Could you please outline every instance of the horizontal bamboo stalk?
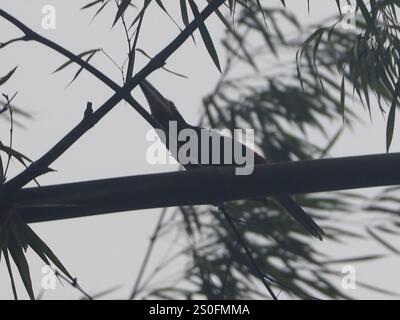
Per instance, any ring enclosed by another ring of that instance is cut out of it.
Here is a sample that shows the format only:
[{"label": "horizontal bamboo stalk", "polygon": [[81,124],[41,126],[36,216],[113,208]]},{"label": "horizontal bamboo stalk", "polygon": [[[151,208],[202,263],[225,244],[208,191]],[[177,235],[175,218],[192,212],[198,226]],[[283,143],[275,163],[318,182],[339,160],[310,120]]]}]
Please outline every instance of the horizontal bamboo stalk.
[{"label": "horizontal bamboo stalk", "polygon": [[234,200],[265,197],[281,194],[299,194],[382,186],[396,185],[400,184],[400,153],[392,154],[373,155],[281,163],[256,166],[253,174],[245,176],[236,175],[234,168],[213,167],[187,171],[134,176],[23,189],[17,194],[16,205],[23,218],[30,223],[63,219],[142,209],[220,203]]}]

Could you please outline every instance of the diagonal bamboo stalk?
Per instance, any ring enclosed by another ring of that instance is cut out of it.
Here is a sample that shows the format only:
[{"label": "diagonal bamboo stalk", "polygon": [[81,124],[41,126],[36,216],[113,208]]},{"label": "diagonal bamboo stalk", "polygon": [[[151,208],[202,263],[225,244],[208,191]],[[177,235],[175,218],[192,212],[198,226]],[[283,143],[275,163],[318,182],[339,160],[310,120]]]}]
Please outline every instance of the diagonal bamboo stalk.
[{"label": "diagonal bamboo stalk", "polygon": [[217,9],[226,1],[224,0],[214,0],[176,37],[173,41],[157,54],[154,58],[120,89],[90,116],[86,117],[63,138],[57,144],[38,160],[33,163],[25,170],[10,180],[2,186],[1,193],[2,198],[6,199],[13,195],[18,190],[38,176],[48,171],[49,166],[67,150],[83,135],[99,122],[117,104],[143,80],[154,71],[162,67],[166,61],[193,33],[199,26],[204,21]]},{"label": "diagonal bamboo stalk", "polygon": [[[54,50],[77,64],[86,70],[113,90],[117,91],[121,89],[119,85],[101,71],[90,64],[64,47],[42,36],[30,28],[22,22],[8,13],[1,9],[0,10],[0,16],[18,28],[24,35],[23,37],[15,39],[12,42],[6,43],[7,45],[14,42],[21,41],[34,41]],[[154,127],[159,125],[155,119],[133,98],[129,91],[124,98],[148,123]]]}]

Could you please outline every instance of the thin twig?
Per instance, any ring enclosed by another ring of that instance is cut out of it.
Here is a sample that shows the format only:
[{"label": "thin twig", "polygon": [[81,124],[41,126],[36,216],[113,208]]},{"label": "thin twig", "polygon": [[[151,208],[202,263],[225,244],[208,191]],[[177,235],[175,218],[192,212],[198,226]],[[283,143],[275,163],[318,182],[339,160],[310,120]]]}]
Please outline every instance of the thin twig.
[{"label": "thin twig", "polygon": [[162,228],[165,217],[167,212],[167,208],[164,208],[161,213],[159,219],[157,223],[154,231],[152,235],[141,266],[135,282],[133,290],[130,296],[130,299],[134,299],[138,291],[142,279],[152,253],[157,239],[158,239],[159,233]]},{"label": "thin twig", "polygon": [[297,294],[300,297],[310,300],[320,300],[320,299],[309,295],[301,292],[283,284],[273,279],[267,275],[265,275],[265,278],[272,283],[275,283],[276,286],[281,288],[282,289],[289,291],[289,292]]},{"label": "thin twig", "polygon": [[122,77],[122,82],[126,81],[125,80],[124,71],[123,72],[123,67],[120,67],[112,57],[102,48],[100,48],[100,50],[105,56],[108,60],[110,60],[113,65],[117,67],[117,68],[120,72]]},{"label": "thin twig", "polygon": [[[164,269],[172,263],[183,255],[193,250],[193,245],[190,245],[185,248],[181,250],[180,250],[169,257],[168,256],[169,251],[171,251],[170,249],[166,250],[164,255],[159,261],[156,265],[151,274],[143,281],[141,286],[138,290],[138,293],[142,291],[146,288],[150,286],[150,284],[157,275]],[[177,233],[177,235],[174,240],[175,240],[179,237],[179,233]],[[170,244],[172,244],[176,241],[174,241]]]},{"label": "thin twig", "polygon": [[[12,108],[11,103],[16,96],[17,95],[17,91],[12,97],[13,98],[9,99],[8,96],[4,95],[7,101],[7,103],[6,105],[9,112],[10,118],[10,130],[9,136],[10,134],[9,141],[9,146],[10,150],[12,150],[13,146],[13,133],[14,125],[13,112]],[[10,164],[12,156],[11,151],[8,155],[7,163],[6,165],[4,173],[4,177],[6,177]]]},{"label": "thin twig", "polygon": [[223,214],[228,223],[235,234],[236,237],[242,247],[245,251],[247,256],[248,256],[249,260],[255,271],[258,275],[263,284],[271,296],[274,300],[278,300],[275,294],[272,290],[270,285],[265,278],[265,277],[264,273],[260,270],[245,240],[242,236],[234,223],[231,219],[223,204],[221,204],[220,206],[219,204],[219,209]]},{"label": "thin twig", "polygon": [[14,43],[16,42],[25,41],[29,40],[27,36],[23,36],[18,38],[17,38],[6,41],[7,42],[0,43],[0,49],[2,49],[9,45]]},{"label": "thin twig", "polygon": [[122,23],[124,28],[128,44],[129,50],[128,61],[128,65],[126,77],[126,80],[132,78],[136,56],[136,49],[139,37],[140,32],[143,22],[144,17],[146,10],[149,5],[151,1],[145,1],[143,5],[143,8],[139,14],[139,19],[138,24],[136,28],[136,30],[133,34],[134,38],[132,45],[131,42],[131,38],[129,35],[129,30],[125,21],[124,15],[121,16]]},{"label": "thin twig", "polygon": [[93,299],[87,292],[83,290],[77,282],[77,279],[74,279],[74,281],[72,281],[56,270],[54,272],[56,277],[60,278],[61,279],[77,290],[90,300],[94,300]]},{"label": "thin twig", "polygon": [[237,240],[234,247],[232,250],[230,258],[228,262],[227,267],[225,274],[224,279],[222,283],[221,294],[221,300],[224,300],[224,297],[227,280],[230,273],[231,268],[232,264],[233,263],[237,248],[239,246],[240,242],[238,241]]}]

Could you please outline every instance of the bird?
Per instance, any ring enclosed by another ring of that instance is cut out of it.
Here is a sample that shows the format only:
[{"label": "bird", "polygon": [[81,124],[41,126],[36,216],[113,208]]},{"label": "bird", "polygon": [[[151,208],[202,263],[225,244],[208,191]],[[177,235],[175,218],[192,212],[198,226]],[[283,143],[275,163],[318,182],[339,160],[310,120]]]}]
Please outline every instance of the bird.
[{"label": "bird", "polygon": [[[178,110],[174,103],[163,96],[148,80],[144,79],[139,84],[141,90],[150,108],[151,115],[156,121],[158,125],[155,129],[164,131],[164,136],[168,137],[169,125],[171,121],[175,121],[177,130],[179,132],[184,129],[190,129],[194,130],[198,133],[205,128],[189,125]],[[304,229],[317,239],[322,241],[325,234],[321,227],[313,220],[311,216],[304,211],[291,196],[285,195],[279,195],[273,197]],[[238,144],[248,152],[253,152],[254,160],[254,164],[267,164],[272,163],[267,158],[237,141],[236,139],[232,139],[233,144]],[[210,161],[205,165],[198,161],[182,164],[185,169],[190,170],[204,166],[210,166],[215,165]],[[168,139],[163,142],[169,150],[169,143]],[[227,139],[231,139],[230,137],[222,136],[221,142]],[[172,154],[178,162],[180,162],[176,155]],[[177,147],[179,149],[181,143],[178,142]],[[214,134],[220,134],[215,131]],[[233,162],[230,166],[235,165]]]}]

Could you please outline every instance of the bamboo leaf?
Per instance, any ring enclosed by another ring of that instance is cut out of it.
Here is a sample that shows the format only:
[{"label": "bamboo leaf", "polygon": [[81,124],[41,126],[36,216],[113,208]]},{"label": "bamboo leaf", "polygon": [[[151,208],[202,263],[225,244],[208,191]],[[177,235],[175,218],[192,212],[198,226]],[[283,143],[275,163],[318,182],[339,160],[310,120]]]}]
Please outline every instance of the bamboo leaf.
[{"label": "bamboo leaf", "polygon": [[[100,49],[95,49],[97,50],[93,50],[88,56],[85,61],[88,63],[90,62],[90,61],[99,50],[100,52]],[[80,74],[84,69],[83,67],[80,67],[78,71],[76,73],[73,78],[68,85],[68,86],[72,84],[78,77]]]},{"label": "bamboo leaf", "polygon": [[122,16],[125,12],[129,6],[131,2],[131,0],[122,0],[118,8],[118,10],[115,18],[113,24],[114,27],[117,22]]},{"label": "bamboo leaf", "polygon": [[27,224],[23,224],[23,230],[26,240],[29,245],[42,259],[46,264],[50,265],[48,259],[62,272],[71,280],[73,281],[74,279],[72,276],[61,262],[56,256],[53,252],[36,234]]},{"label": "bamboo leaf", "polygon": [[18,296],[15,283],[13,274],[11,265],[10,260],[7,249],[5,248],[1,251],[3,251],[9,275],[11,284],[14,297],[15,300],[18,300]]},{"label": "bamboo leaf", "polygon": [[23,245],[19,239],[20,235],[16,231],[12,223],[10,223],[11,229],[8,245],[8,249],[16,265],[20,275],[23,283],[26,289],[31,300],[34,300],[35,298],[32,286],[32,282],[31,280],[29,266],[23,251]]},{"label": "bamboo leaf", "polygon": [[193,14],[196,19],[198,19],[199,26],[199,30],[202,37],[204,43],[214,63],[220,72],[222,72],[219,60],[218,55],[213,42],[204,22],[200,19],[200,14],[198,8],[196,4],[193,0],[189,0],[189,3],[191,7]]},{"label": "bamboo leaf", "polygon": [[105,0],[97,0],[93,1],[82,7],[81,6],[81,10],[84,10],[96,5],[96,4],[101,3],[105,2],[103,1]]},{"label": "bamboo leaf", "polygon": [[386,135],[386,150],[388,153],[392,142],[395,124],[395,119],[397,104],[398,99],[400,95],[400,80],[399,80],[396,85],[395,91],[394,92],[393,101],[391,105],[389,113],[387,122]]},{"label": "bamboo leaf", "polygon": [[400,253],[400,251],[396,248],[390,244],[376,233],[370,228],[366,228],[368,234],[370,235],[378,242],[383,246],[393,253],[397,254],[398,256]]},{"label": "bamboo leaf", "polygon": [[345,77],[343,74],[342,79],[340,94],[340,105],[339,112],[340,112],[342,116],[343,122],[345,121],[345,97],[346,93],[345,88]]},{"label": "bamboo leaf", "polygon": [[[86,51],[78,55],[77,56],[77,57],[82,58],[88,55],[91,55],[99,51],[99,49],[93,49]],[[55,73],[56,73],[64,69],[73,63],[75,62],[71,60],[70,60],[63,64],[54,71],[52,72]]]},{"label": "bamboo leaf", "polygon": [[15,67],[15,68],[11,70],[8,74],[3,77],[0,78],[0,86],[4,84],[10,79],[17,69],[19,67]]}]

